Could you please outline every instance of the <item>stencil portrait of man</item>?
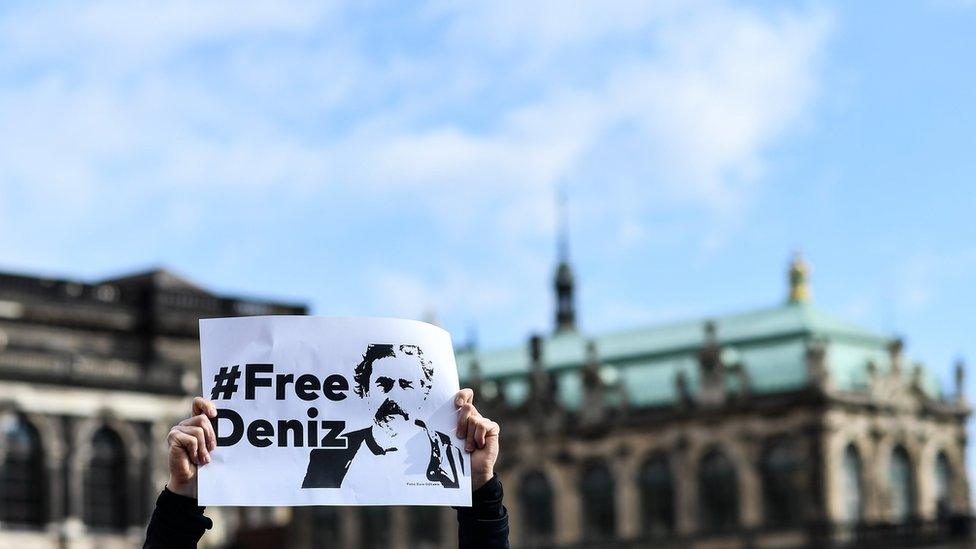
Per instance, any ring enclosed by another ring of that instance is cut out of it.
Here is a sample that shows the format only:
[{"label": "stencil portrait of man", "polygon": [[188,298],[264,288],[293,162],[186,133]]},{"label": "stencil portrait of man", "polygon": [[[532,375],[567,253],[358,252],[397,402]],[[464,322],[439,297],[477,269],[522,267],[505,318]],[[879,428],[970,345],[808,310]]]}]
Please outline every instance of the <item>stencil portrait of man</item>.
[{"label": "stencil portrait of man", "polygon": [[372,414],[372,424],[365,428],[342,434],[347,442],[346,448],[324,448],[312,450],[302,488],[339,488],[348,476],[367,475],[373,470],[369,464],[391,453],[404,451],[404,445],[421,431],[429,445],[430,454],[426,469],[426,478],[447,488],[459,488],[464,469],[464,453],[453,445],[451,436],[428,428],[423,418],[415,417],[420,410],[430,391],[434,372],[432,364],[424,358],[422,350],[415,345],[369,344],[354,372],[354,393],[367,404]]}]

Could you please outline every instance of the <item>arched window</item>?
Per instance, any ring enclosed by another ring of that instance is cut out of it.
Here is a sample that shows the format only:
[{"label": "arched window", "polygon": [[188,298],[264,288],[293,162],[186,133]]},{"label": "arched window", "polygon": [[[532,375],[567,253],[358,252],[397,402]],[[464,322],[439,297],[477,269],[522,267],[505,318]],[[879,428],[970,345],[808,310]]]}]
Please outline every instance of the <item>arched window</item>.
[{"label": "arched window", "polygon": [[674,490],[672,477],[668,459],[666,455],[657,455],[644,462],[640,469],[638,480],[640,495],[642,519],[642,528],[645,534],[652,536],[666,535],[674,531]]},{"label": "arched window", "polygon": [[889,467],[889,478],[891,498],[891,514],[896,522],[906,522],[911,518],[914,512],[914,501],[913,478],[910,458],[904,447],[896,446],[892,452]]},{"label": "arched window", "polygon": [[951,503],[952,473],[951,466],[947,456],[943,451],[938,453],[935,463],[935,506],[937,517],[941,519],[948,517],[951,513],[952,507]]},{"label": "arched window", "polygon": [[716,532],[732,529],[738,524],[739,512],[737,477],[732,463],[724,454],[717,450],[713,450],[704,456],[699,466],[699,501],[702,529],[707,532]]},{"label": "arched window", "polygon": [[802,510],[800,506],[804,498],[800,484],[802,477],[802,468],[796,447],[788,438],[778,438],[770,442],[763,452],[760,463],[760,472],[762,483],[763,507],[766,524],[773,527],[796,526],[802,519]]},{"label": "arched window", "polygon": [[421,549],[435,549],[441,546],[441,508],[430,506],[415,506],[409,508],[410,547]]},{"label": "arched window", "polygon": [[862,462],[858,451],[854,444],[848,444],[843,455],[842,474],[843,496],[844,500],[843,517],[846,523],[856,523],[861,521],[863,505],[862,468]]},{"label": "arched window", "polygon": [[592,540],[611,538],[615,535],[615,522],[614,481],[611,473],[606,464],[601,461],[594,461],[584,467],[581,479],[582,513],[583,531],[587,539]]},{"label": "arched window", "polygon": [[544,474],[538,471],[532,471],[525,474],[522,478],[518,488],[519,505],[521,512],[521,527],[528,540],[545,540],[553,536],[554,528],[553,493],[549,482]]},{"label": "arched window", "polygon": [[311,545],[314,547],[327,547],[340,545],[341,539],[341,521],[340,508],[331,506],[320,506],[312,508],[311,514]]},{"label": "arched window", "polygon": [[0,468],[0,522],[35,527],[44,525],[46,518],[44,493],[45,494],[44,460],[39,436],[35,428],[18,415],[4,425],[2,432],[5,455]]},{"label": "arched window", "polygon": [[121,438],[112,430],[104,426],[96,432],[92,440],[92,451],[87,472],[85,486],[85,513],[86,523],[93,528],[119,530],[124,529],[127,525],[127,490],[125,454]]},{"label": "arched window", "polygon": [[386,507],[366,506],[360,508],[360,535],[361,541],[360,546],[365,549],[384,549],[390,546],[392,542],[391,523],[389,509]]}]

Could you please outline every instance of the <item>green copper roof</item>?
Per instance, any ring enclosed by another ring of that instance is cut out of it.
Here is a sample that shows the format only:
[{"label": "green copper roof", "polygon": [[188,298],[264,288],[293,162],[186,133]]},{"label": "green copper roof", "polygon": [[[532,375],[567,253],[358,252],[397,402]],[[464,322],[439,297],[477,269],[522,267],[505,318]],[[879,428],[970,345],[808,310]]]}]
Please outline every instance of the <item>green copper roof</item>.
[{"label": "green copper roof", "polygon": [[[806,344],[809,339],[827,340],[827,363],[832,382],[839,388],[856,390],[866,385],[868,361],[873,361],[883,370],[888,361],[887,346],[892,339],[832,316],[802,302],[750,312],[591,336],[570,332],[549,336],[543,340],[543,363],[555,375],[563,403],[571,407],[577,406],[583,393],[577,370],[586,362],[587,342],[594,341],[601,363],[615,369],[633,405],[665,404],[675,400],[675,376],[683,371],[693,392],[698,384],[697,353],[704,343],[706,321],[714,322],[717,339],[723,349],[723,361],[728,364],[743,363],[752,389],[756,393],[768,393],[798,388],[807,383]],[[505,380],[506,398],[516,404],[528,394],[527,381],[520,378],[529,371],[528,345],[492,351],[460,351],[457,356],[460,377],[467,380],[473,360],[477,359],[483,379]],[[924,382],[931,394],[938,394],[937,384],[929,374]]]}]

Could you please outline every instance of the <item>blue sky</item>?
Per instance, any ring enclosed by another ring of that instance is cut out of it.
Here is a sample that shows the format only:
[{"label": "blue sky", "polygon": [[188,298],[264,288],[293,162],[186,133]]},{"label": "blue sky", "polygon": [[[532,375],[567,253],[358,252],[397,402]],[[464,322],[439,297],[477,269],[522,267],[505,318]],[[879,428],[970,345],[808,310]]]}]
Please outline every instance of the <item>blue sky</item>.
[{"label": "blue sky", "polygon": [[0,9],[0,269],[93,279],[162,264],[217,291],[308,301],[316,314],[427,317],[431,312],[461,340],[474,328],[482,346],[521,344],[530,331],[550,329],[555,187],[563,184],[569,191],[572,256],[580,283],[581,324],[590,332],[774,305],[785,297],[785,266],[792,250],[802,249],[810,262],[816,304],[864,325],[907,337],[908,351],[948,380],[951,363],[960,356],[976,361],[971,311],[976,310],[975,133],[976,121],[976,4],[964,0],[908,2],[557,2],[413,2],[408,13],[378,2],[152,3],[148,2],[6,3]]}]

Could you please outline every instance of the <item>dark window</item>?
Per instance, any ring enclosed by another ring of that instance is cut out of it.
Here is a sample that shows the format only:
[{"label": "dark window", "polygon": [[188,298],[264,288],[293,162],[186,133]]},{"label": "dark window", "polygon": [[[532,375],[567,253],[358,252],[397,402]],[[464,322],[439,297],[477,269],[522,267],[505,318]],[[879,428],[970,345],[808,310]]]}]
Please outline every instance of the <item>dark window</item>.
[{"label": "dark window", "polygon": [[361,508],[360,517],[360,529],[361,547],[365,549],[386,549],[392,542],[390,514],[388,507],[366,506]]},{"label": "dark window", "polygon": [[313,547],[326,547],[339,546],[341,542],[341,521],[340,508],[323,506],[312,508],[311,517],[311,535]]},{"label": "dark window", "polygon": [[948,458],[944,452],[940,452],[936,458],[935,467],[935,500],[937,517],[941,519],[948,517],[951,513],[952,470]]},{"label": "dark window", "polygon": [[15,416],[3,429],[4,445],[6,449],[4,461],[0,467],[0,522],[31,527],[43,526],[46,520],[44,493],[45,489],[44,460],[39,436],[36,429],[19,416]]},{"label": "dark window", "polygon": [[860,521],[862,516],[863,499],[862,476],[862,464],[860,456],[855,446],[851,443],[845,450],[843,461],[844,516],[845,521],[849,523],[856,523]]},{"label": "dark window", "polygon": [[415,506],[408,508],[409,512],[410,532],[410,541],[409,546],[412,548],[431,549],[440,547],[441,543],[441,508],[429,506]]},{"label": "dark window", "polygon": [[554,527],[553,493],[549,482],[544,474],[538,471],[527,472],[522,478],[518,490],[518,494],[521,513],[521,527],[528,540],[546,540],[553,535]]},{"label": "dark window", "polygon": [[127,526],[127,496],[126,463],[122,441],[114,431],[103,427],[96,432],[92,441],[92,452],[88,467],[85,488],[85,510],[86,524],[97,529],[120,530]]},{"label": "dark window", "polygon": [[795,445],[786,439],[776,439],[769,444],[762,455],[760,466],[762,485],[764,515],[767,525],[775,527],[794,526],[801,522],[803,494],[801,485],[803,472]]},{"label": "dark window", "polygon": [[714,450],[704,456],[699,466],[699,501],[702,529],[707,532],[716,532],[734,529],[738,525],[739,510],[737,478],[732,462],[721,452]]},{"label": "dark window", "polygon": [[640,469],[638,481],[639,485],[642,517],[642,527],[645,535],[658,536],[666,535],[674,531],[674,488],[668,458],[664,455],[658,455],[644,462]]},{"label": "dark window", "polygon": [[594,540],[612,538],[615,534],[615,522],[614,481],[609,468],[602,462],[593,462],[584,467],[581,483],[583,532],[587,539]]},{"label": "dark window", "polygon": [[914,512],[914,501],[913,478],[910,458],[904,447],[896,446],[892,452],[889,467],[889,482],[891,497],[891,516],[897,522],[907,522],[912,516]]}]

